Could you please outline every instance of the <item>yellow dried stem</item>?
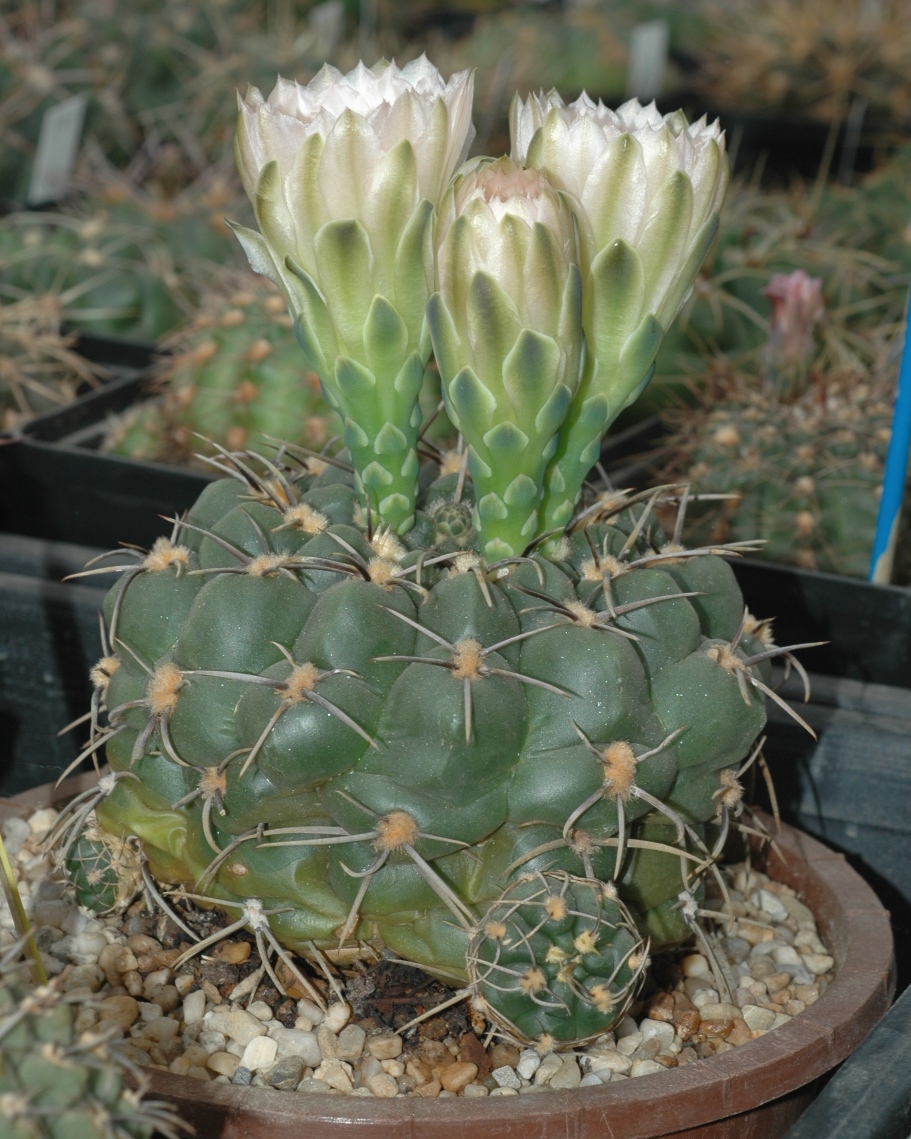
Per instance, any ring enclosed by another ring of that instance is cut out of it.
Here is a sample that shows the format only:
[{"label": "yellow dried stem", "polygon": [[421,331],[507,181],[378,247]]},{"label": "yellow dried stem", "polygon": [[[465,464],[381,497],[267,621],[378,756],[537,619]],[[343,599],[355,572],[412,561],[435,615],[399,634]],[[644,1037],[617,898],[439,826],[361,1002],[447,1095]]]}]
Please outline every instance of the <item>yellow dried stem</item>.
[{"label": "yellow dried stem", "polygon": [[464,460],[464,454],[456,450],[450,450],[444,453],[440,462],[440,477],[453,474],[458,475],[461,471]]},{"label": "yellow dried stem", "polygon": [[717,798],[720,806],[726,807],[730,810],[735,811],[740,807],[743,799],[743,787],[733,770],[725,769],[720,772],[720,789],[715,792],[713,797]]},{"label": "yellow dried stem", "polygon": [[407,552],[405,547],[389,529],[384,529],[376,531],[370,541],[370,546],[380,559],[395,562],[400,562]]},{"label": "yellow dried stem", "polygon": [[389,586],[397,579],[399,568],[397,563],[382,557],[371,558],[368,564],[367,570],[370,581],[381,586]]},{"label": "yellow dried stem", "polygon": [[179,571],[184,569],[188,566],[189,551],[186,547],[175,545],[166,537],[158,537],[141,564],[142,568],[150,572],[160,572],[174,567]]},{"label": "yellow dried stem", "polygon": [[607,1014],[612,1010],[614,1003],[613,996],[607,986],[601,984],[597,984],[592,986],[589,992],[590,999],[599,1012],[603,1014]]},{"label": "yellow dried stem", "polygon": [[105,692],[112,677],[120,666],[120,660],[115,656],[104,656],[90,669],[89,676],[92,686]]},{"label": "yellow dried stem", "polygon": [[582,955],[594,953],[597,948],[597,939],[592,931],[586,929],[574,939],[574,946],[577,952]]},{"label": "yellow dried stem", "polygon": [[33,982],[40,985],[46,985],[48,980],[20,895],[2,836],[0,833],[0,881],[19,937],[25,940],[25,951],[31,959],[30,966]]},{"label": "yellow dried stem", "polygon": [[573,601],[565,603],[565,607],[578,625],[584,628],[590,628],[594,627],[598,620],[599,614],[578,601]]},{"label": "yellow dried stem", "polygon": [[261,554],[251,560],[246,567],[247,574],[254,577],[263,577],[274,573],[285,566],[288,560],[287,555],[281,554]]},{"label": "yellow dried stem", "polygon": [[545,904],[545,909],[548,915],[552,920],[561,921],[566,917],[567,912],[567,908],[565,900],[562,896],[553,894],[548,894]]},{"label": "yellow dried stem", "polygon": [[283,515],[283,527],[288,528],[293,528],[309,534],[316,534],[326,529],[329,524],[328,518],[320,512],[305,504],[298,504],[287,509]]},{"label": "yellow dried stem", "polygon": [[285,701],[290,704],[295,704],[307,699],[308,695],[314,688],[317,682],[319,674],[318,668],[311,663],[307,662],[296,665],[284,683],[283,694]]},{"label": "yellow dried stem", "polygon": [[603,750],[601,758],[604,772],[605,792],[612,799],[619,797],[624,801],[628,799],[634,785],[637,766],[636,759],[630,744],[625,741],[615,741]]},{"label": "yellow dried stem", "polygon": [[521,990],[527,994],[535,994],[541,991],[546,985],[546,979],[545,975],[541,969],[534,967],[529,967],[519,979],[518,983]]}]

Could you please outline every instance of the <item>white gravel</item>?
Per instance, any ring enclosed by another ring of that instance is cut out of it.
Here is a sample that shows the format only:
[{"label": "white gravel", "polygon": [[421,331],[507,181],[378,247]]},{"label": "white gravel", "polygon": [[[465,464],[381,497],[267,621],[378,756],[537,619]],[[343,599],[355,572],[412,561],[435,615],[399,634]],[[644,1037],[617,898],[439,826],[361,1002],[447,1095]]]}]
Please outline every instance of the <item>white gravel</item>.
[{"label": "white gravel", "polygon": [[[78,1012],[79,1032],[103,1023],[135,1061],[201,1080],[276,1087],[306,1094],[439,1097],[531,1094],[551,1088],[575,1088],[652,1075],[729,1050],[786,1023],[820,996],[833,976],[834,959],[820,939],[812,913],[789,888],[744,865],[725,869],[734,919],[729,929],[720,898],[707,900],[702,907],[720,912],[709,935],[723,976],[718,978],[708,958],[691,950],[681,955],[674,990],[648,994],[617,1027],[579,1052],[555,1054],[498,1042],[489,1051],[490,1071],[478,1071],[479,1056],[463,1057],[459,1039],[403,1038],[370,1022],[356,1023],[349,1005],[337,999],[324,1011],[309,999],[298,999],[293,1028],[279,1022],[265,1000],[251,1000],[255,987],[241,981],[227,1001],[211,983],[199,987],[191,972],[171,969],[176,956],[148,934],[126,934],[122,916],[97,917],[80,910],[62,883],[51,880],[49,863],[39,844],[57,816],[49,807],[27,819],[11,818],[1,826],[47,971],[69,992],[82,992],[99,1003]],[[4,901],[0,906],[0,949],[16,940],[11,914]],[[243,943],[234,943],[238,954],[249,953]]]}]

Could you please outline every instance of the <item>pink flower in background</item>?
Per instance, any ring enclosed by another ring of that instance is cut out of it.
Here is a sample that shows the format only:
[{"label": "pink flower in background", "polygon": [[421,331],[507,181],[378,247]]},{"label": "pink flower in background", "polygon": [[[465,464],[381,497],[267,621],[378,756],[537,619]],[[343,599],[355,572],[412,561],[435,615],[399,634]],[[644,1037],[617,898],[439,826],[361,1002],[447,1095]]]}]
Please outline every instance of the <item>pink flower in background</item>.
[{"label": "pink flower in background", "polygon": [[822,281],[818,278],[810,277],[805,271],[798,269],[789,274],[775,274],[761,292],[770,298],[772,306],[770,337],[768,348],[769,364],[774,371],[787,371],[805,363],[813,348],[813,329],[823,316],[825,310],[822,295]]}]

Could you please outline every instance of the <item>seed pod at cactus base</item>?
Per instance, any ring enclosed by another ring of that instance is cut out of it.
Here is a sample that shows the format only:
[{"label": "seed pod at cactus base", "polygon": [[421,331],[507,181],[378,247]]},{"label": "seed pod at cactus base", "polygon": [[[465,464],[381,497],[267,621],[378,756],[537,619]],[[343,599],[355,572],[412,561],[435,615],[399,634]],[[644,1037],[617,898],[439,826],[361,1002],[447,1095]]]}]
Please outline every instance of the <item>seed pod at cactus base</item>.
[{"label": "seed pod at cactus base", "polygon": [[580,387],[567,415],[550,468],[539,531],[563,527],[571,516],[584,478],[597,459],[603,433],[621,411],[636,399],[650,378],[663,335],[685,301],[718,229],[718,216],[729,178],[723,138],[718,122],[689,124],[682,112],[662,116],[653,105],[643,108],[635,98],[613,111],[583,95],[568,107],[557,93],[514,100],[511,114],[512,158],[538,168],[573,201],[580,230],[582,253],[583,319],[587,347]]},{"label": "seed pod at cactus base", "polygon": [[412,527],[418,470],[419,392],[431,349],[424,325],[424,307],[433,287],[432,218],[448,181],[471,139],[472,75],[463,71],[446,83],[424,56],[401,69],[384,62],[369,70],[362,64],[345,76],[327,65],[307,87],[281,79],[267,100],[253,88],[241,102],[235,146],[238,167],[261,231],[233,226],[253,268],[279,284],[287,298],[308,364],[321,378],[328,401],[342,416],[346,444],[373,514],[401,534]]},{"label": "seed pod at cactus base", "polygon": [[536,535],[546,466],[556,447],[556,434],[577,387],[582,356],[581,296],[576,229],[570,206],[539,172],[504,159],[471,163],[456,176],[441,207],[437,236],[439,290],[428,303],[428,321],[448,412],[466,442],[477,505],[475,523],[482,552],[491,560],[520,554]]}]

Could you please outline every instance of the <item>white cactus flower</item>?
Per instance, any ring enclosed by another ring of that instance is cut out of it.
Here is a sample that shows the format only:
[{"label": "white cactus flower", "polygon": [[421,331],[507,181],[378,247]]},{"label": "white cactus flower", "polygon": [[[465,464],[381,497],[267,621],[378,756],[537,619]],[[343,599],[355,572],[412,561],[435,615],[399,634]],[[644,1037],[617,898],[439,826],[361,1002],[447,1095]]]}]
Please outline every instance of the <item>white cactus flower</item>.
[{"label": "white cactus flower", "polygon": [[256,208],[263,175],[274,161],[278,167],[266,190],[268,201],[256,215],[280,277],[285,255],[313,276],[316,270],[315,238],[323,224],[357,218],[370,238],[377,276],[391,278],[398,237],[422,199],[437,205],[456,167],[464,158],[474,133],[471,121],[473,78],[471,71],[458,72],[447,83],[424,55],[402,68],[384,60],[369,69],[362,63],[346,75],[326,64],[307,86],[280,78],[267,100],[255,87],[240,99],[234,151],[244,187]]},{"label": "white cactus flower", "polygon": [[490,558],[520,554],[535,535],[545,467],[556,447],[556,436],[578,383],[583,342],[577,230],[570,205],[538,170],[518,167],[506,157],[471,162],[456,176],[441,205],[437,236],[438,291],[429,302],[427,316],[448,413],[468,444],[469,463],[477,497],[476,524],[483,552]]},{"label": "white cactus flower", "polygon": [[362,489],[376,517],[399,533],[413,525],[418,468],[417,439],[421,418],[417,399],[430,350],[424,309],[435,284],[432,239],[436,206],[471,140],[472,73],[460,72],[446,82],[424,56],[401,68],[384,61],[369,69],[362,64],[346,75],[327,65],[307,86],[281,79],[267,100],[254,88],[241,100],[235,142],[237,164],[261,232],[233,226],[253,268],[282,287],[295,320],[295,332],[310,366],[319,375],[327,400],[342,416],[345,439]]},{"label": "white cactus flower", "polygon": [[724,136],[717,121],[710,124],[703,118],[690,125],[681,112],[663,116],[653,103],[644,107],[633,98],[614,111],[584,94],[567,106],[556,91],[515,100],[511,110],[512,158],[537,167],[578,203],[584,260],[591,264],[600,251],[620,238],[639,253],[648,280],[643,310],[653,313],[666,330],[686,298],[717,223],[717,216],[727,187],[728,171],[724,155]]},{"label": "white cactus flower", "polygon": [[586,474],[597,459],[603,433],[623,408],[633,402],[650,379],[663,335],[686,300],[718,227],[718,215],[729,177],[723,135],[717,123],[688,124],[683,113],[661,116],[654,104],[644,107],[634,98],[613,111],[583,95],[568,106],[553,92],[515,99],[511,109],[512,160],[536,167],[574,203],[582,248],[583,324],[587,346],[581,383],[562,429],[545,494],[542,529],[558,529],[569,522]]}]

